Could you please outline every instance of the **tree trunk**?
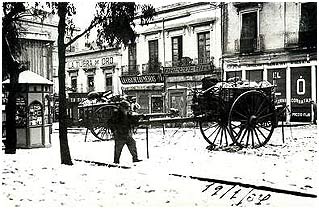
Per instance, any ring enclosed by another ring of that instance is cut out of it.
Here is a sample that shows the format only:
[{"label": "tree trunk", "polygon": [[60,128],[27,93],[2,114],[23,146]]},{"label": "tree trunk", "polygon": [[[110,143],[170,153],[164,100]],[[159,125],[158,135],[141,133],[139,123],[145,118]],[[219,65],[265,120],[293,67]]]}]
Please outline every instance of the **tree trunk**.
[{"label": "tree trunk", "polygon": [[[10,82],[8,90],[9,91],[8,98],[8,102],[6,106],[6,131],[5,150],[5,154],[15,154],[16,152],[17,137],[16,128],[16,94],[18,83],[18,73],[11,73],[10,76]],[[12,67],[18,67],[14,65],[13,65]],[[17,70],[13,70],[11,71],[15,71]]]},{"label": "tree trunk", "polygon": [[14,60],[10,53],[9,47],[3,35],[2,39],[3,43],[3,53],[2,57],[6,60],[3,60],[6,66],[4,67],[8,68],[10,65],[10,70],[7,69],[10,74],[10,82],[7,89],[9,93],[8,96],[8,102],[6,105],[6,140],[4,141],[5,147],[5,154],[15,154],[16,152],[17,135],[16,130],[16,93],[18,84],[19,70],[19,64],[16,62]]},{"label": "tree trunk", "polygon": [[72,160],[70,154],[67,135],[67,113],[66,109],[67,105],[65,87],[65,60],[66,62],[65,53],[65,46],[64,41],[65,37],[66,21],[67,8],[68,2],[58,2],[58,13],[59,17],[58,30],[58,54],[59,64],[58,68],[59,86],[59,129],[60,147],[61,163],[68,165],[73,165]]}]

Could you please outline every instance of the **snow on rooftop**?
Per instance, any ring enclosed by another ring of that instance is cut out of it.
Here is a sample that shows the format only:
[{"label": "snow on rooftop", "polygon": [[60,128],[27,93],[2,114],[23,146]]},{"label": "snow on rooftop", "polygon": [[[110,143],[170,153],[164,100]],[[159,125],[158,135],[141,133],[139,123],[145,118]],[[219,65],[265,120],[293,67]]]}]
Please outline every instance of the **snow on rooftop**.
[{"label": "snow on rooftop", "polygon": [[[27,70],[20,73],[19,78],[19,83],[39,84],[52,84],[53,86],[53,82],[31,71]],[[4,83],[9,83],[9,79],[8,79],[3,82]]]}]

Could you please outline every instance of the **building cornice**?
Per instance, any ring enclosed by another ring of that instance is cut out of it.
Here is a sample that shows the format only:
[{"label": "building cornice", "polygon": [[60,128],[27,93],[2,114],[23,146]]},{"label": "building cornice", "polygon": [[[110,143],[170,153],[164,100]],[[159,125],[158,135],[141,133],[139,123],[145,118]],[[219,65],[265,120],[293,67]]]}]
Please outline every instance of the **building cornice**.
[{"label": "building cornice", "polygon": [[70,57],[82,55],[85,55],[97,53],[110,52],[119,52],[120,48],[121,47],[116,47],[114,48],[105,49],[91,50],[83,51],[73,52],[66,54],[66,57]]}]

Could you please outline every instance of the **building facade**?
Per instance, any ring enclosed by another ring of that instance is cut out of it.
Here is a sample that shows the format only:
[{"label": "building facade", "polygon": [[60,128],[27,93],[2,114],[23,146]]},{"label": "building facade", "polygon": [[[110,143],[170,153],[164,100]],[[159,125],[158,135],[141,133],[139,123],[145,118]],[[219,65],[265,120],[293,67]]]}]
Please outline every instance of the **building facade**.
[{"label": "building facade", "polygon": [[234,3],[224,3],[222,7],[223,60],[223,66],[224,70],[223,79],[226,80],[231,77],[239,77],[244,80],[258,81],[267,80],[276,85],[276,94],[278,101],[287,104],[291,112],[286,117],[286,121],[311,121],[314,116],[311,101],[317,101],[317,3],[313,2],[309,3],[305,2],[248,2]]},{"label": "building facade", "polygon": [[213,4],[206,2],[198,2],[196,3],[178,3],[158,8],[152,21],[147,25],[137,25],[136,30],[138,37],[136,43],[129,46],[122,51],[121,90],[126,94],[137,97],[137,101],[142,107],[140,111],[144,113],[164,112],[169,108],[176,108],[180,110],[181,116],[186,116],[191,114],[190,106],[192,97],[191,92],[192,88],[200,87],[201,81],[204,77],[216,74],[221,74],[220,68],[221,48],[221,28],[220,9],[217,4]]},{"label": "building facade", "polygon": [[121,94],[119,81],[121,62],[121,54],[119,48],[110,48],[105,50],[85,51],[68,53],[66,56],[66,88],[68,95],[68,114],[73,123],[78,121],[78,106],[80,102],[86,99],[89,92],[108,92],[115,95]]}]

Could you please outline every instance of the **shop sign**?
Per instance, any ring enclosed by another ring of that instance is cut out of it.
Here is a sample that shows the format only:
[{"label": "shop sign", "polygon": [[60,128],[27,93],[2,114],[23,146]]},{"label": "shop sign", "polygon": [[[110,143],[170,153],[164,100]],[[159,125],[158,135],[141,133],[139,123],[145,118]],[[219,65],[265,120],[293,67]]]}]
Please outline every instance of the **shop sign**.
[{"label": "shop sign", "polygon": [[135,84],[152,83],[160,83],[164,81],[163,77],[159,74],[155,74],[157,75],[150,75],[132,76],[121,76],[120,79],[122,84]]},{"label": "shop sign", "polygon": [[69,96],[69,102],[74,103],[79,103],[84,101],[87,100],[87,93],[70,93]]},{"label": "shop sign", "polygon": [[91,59],[87,59],[77,60],[69,61],[67,64],[67,65],[69,69],[86,68],[91,68],[99,66],[101,67],[113,65],[114,64],[114,60],[113,57],[100,57],[102,58]]},{"label": "shop sign", "polygon": [[164,67],[163,69],[163,73],[166,74],[178,74],[193,73],[197,73],[211,71],[213,70],[212,65],[208,64],[202,64],[198,65],[189,66],[173,67]]},{"label": "shop sign", "polygon": [[281,103],[286,103],[286,69],[284,68],[281,68],[277,69],[268,69],[267,74],[268,81],[274,85],[275,86],[274,91],[275,89],[275,96],[276,102]]},{"label": "shop sign", "polygon": [[311,103],[310,105],[311,97],[311,71],[310,67],[302,67],[298,68],[291,68],[291,121],[310,121],[311,119]]}]

